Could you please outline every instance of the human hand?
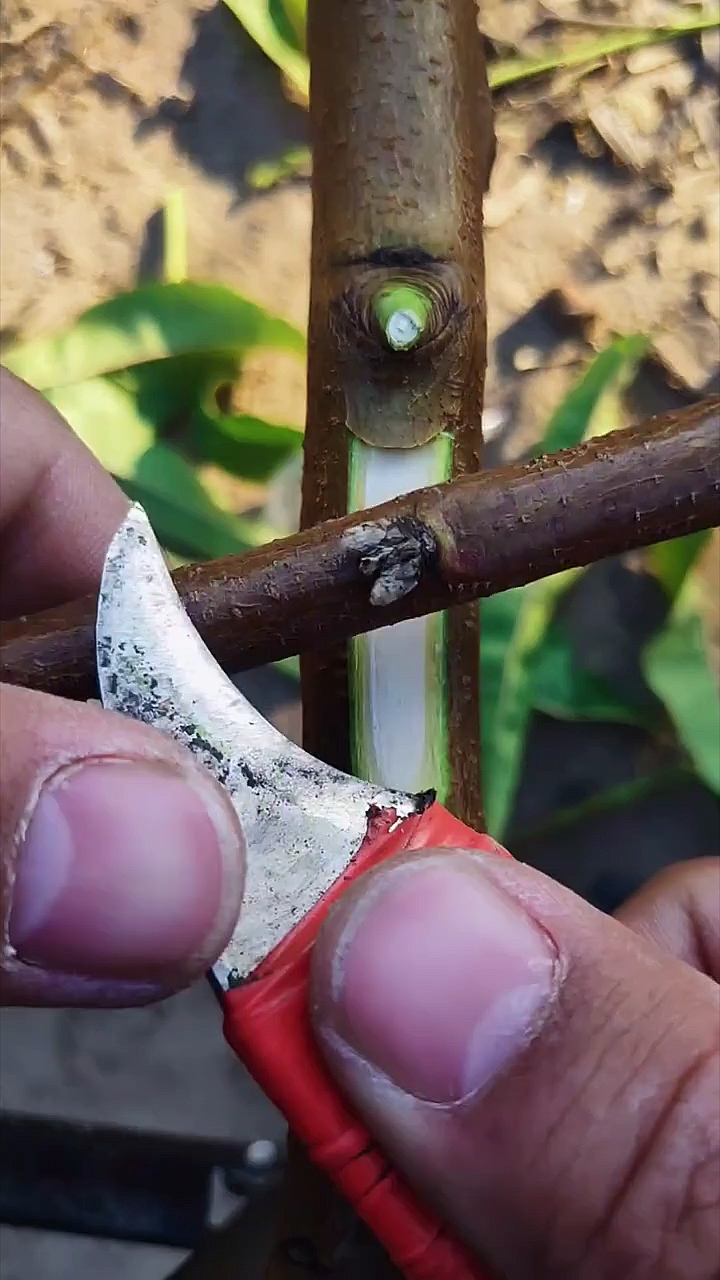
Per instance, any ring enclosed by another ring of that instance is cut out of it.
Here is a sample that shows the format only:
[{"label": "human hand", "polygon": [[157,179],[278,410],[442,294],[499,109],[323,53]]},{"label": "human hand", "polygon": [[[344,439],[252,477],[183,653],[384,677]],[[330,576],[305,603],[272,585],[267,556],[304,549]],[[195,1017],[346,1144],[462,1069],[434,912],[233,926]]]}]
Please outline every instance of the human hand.
[{"label": "human hand", "polygon": [[[150,728],[90,704],[80,704],[6,685],[0,687],[0,902],[2,913],[1,1003],[7,1004],[116,1006],[143,1003],[184,987],[206,970],[225,946],[239,913],[243,885],[244,849],[239,822],[227,795],[185,749]],[[97,589],[106,549],[129,507],[124,495],[47,402],[3,369],[0,373],[0,605],[4,619],[48,607]]]},{"label": "human hand", "polygon": [[676,866],[654,880],[612,920],[530,867],[487,855],[427,851],[369,873],[347,891],[326,923],[315,950],[312,1011],[317,1036],[333,1072],[392,1160],[419,1192],[498,1275],[511,1280],[714,1280],[720,1273],[720,886],[720,858]]}]

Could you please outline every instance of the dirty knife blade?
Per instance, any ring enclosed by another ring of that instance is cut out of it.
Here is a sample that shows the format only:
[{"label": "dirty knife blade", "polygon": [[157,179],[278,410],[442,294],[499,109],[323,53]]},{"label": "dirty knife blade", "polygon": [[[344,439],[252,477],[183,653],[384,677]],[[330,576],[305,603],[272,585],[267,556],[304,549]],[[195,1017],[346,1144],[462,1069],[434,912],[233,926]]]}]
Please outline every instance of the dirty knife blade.
[{"label": "dirty knife blade", "polygon": [[230,942],[212,972],[222,990],[249,975],[341,875],[365,838],[370,813],[375,809],[395,810],[398,821],[423,810],[431,796],[414,797],[377,788],[326,766],[292,743],[258,713],[218,665],[186,615],[145,511],[135,504],[109,546],[103,570],[96,621],[96,659],[102,705],[151,725],[185,745],[229,792],[243,826],[247,848],[247,871],[243,913]]}]

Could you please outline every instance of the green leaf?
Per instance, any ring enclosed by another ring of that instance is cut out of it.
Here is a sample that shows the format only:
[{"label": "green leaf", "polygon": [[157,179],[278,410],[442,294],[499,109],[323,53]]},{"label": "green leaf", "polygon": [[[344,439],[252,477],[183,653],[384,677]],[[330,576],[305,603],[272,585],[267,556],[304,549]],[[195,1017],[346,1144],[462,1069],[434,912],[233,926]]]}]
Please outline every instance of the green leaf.
[{"label": "green leaf", "polygon": [[688,574],[704,550],[712,536],[712,530],[705,530],[648,547],[646,554],[648,566],[653,574],[657,577],[671,602],[677,598],[686,580]]},{"label": "green leaf", "polygon": [[532,664],[532,708],[560,720],[579,721],[606,721],[644,726],[647,719],[641,711],[620,698],[604,680],[582,669],[574,659],[569,636],[560,622],[555,618],[550,624]]},{"label": "green leaf", "polygon": [[249,168],[245,175],[246,183],[255,190],[268,190],[282,182],[310,176],[312,161],[311,150],[307,147],[298,147],[289,149],[278,157],[259,161]]},{"label": "green leaf", "polygon": [[[501,839],[509,820],[521,772],[533,703],[533,674],[538,655],[553,617],[558,599],[577,577],[580,570],[570,570],[524,588],[505,593],[506,600],[489,615],[486,607],[481,616],[481,626],[486,628],[483,644],[486,653],[481,675],[489,675],[490,703],[483,713],[484,729],[483,767],[487,829],[496,838]],[[504,643],[500,680],[491,667],[492,655],[500,652]],[[513,624],[516,591],[523,591]]]},{"label": "green leaf", "polygon": [[174,190],[168,193],[163,210],[163,279],[165,283],[175,283],[185,281],[187,277],[187,231],[184,193],[180,190]]},{"label": "green leaf", "polygon": [[132,476],[119,479],[129,498],[142,504],[162,545],[175,554],[193,559],[210,559],[243,552],[257,544],[258,539],[252,536],[249,525],[217,507],[207,493],[192,465],[168,444],[158,444],[146,451],[138,461]]},{"label": "green leaf", "polygon": [[[502,682],[504,661],[528,587],[518,587],[494,595],[480,601],[480,616],[481,638],[480,649],[482,757],[484,775],[493,750],[496,710]],[[484,790],[488,788],[484,778]]]},{"label": "green leaf", "polygon": [[195,457],[222,467],[233,475],[259,482],[269,479],[288,458],[302,447],[303,433],[299,428],[270,423],[248,415],[233,416],[206,412],[196,417],[188,438],[189,447]]},{"label": "green leaf", "polygon": [[296,47],[302,51],[306,50],[307,0],[274,0],[274,8],[280,7],[282,11],[286,24],[289,24]]},{"label": "green leaf", "polygon": [[3,361],[9,369],[41,391],[64,386],[170,356],[227,353],[238,355],[257,345],[289,350],[304,356],[304,336],[292,326],[223,286],[185,283],[149,284],[115,297],[89,310],[69,329],[57,335],[35,339],[8,350]]},{"label": "green leaf", "polygon": [[[491,833],[500,839],[509,819],[521,771],[532,710],[543,710],[562,719],[611,719],[635,724],[639,713],[618,700],[608,688],[575,665],[566,635],[552,622],[558,598],[583,571],[574,570],[526,587],[511,590],[481,602],[482,751],[487,823]],[[599,354],[550,420],[537,453],[544,453],[578,444],[595,427],[602,430],[607,425],[598,421],[599,409],[621,379],[629,377],[650,343],[645,337],[618,338]]]},{"label": "green leaf", "polygon": [[143,414],[154,421],[159,433],[169,429],[174,437],[196,461],[212,463],[241,478],[261,482],[270,478],[283,462],[302,447],[303,433],[300,427],[273,424],[252,416],[225,414],[218,407],[217,394],[222,387],[232,387],[241,372],[238,361],[232,356],[179,357],[136,367],[113,377],[134,395]]},{"label": "green leaf", "polygon": [[693,771],[686,765],[675,765],[601,790],[574,805],[560,807],[530,826],[514,830],[512,838],[513,850],[519,857],[521,848],[539,839],[546,839],[592,817],[632,805],[660,791],[666,792],[670,788],[686,783],[693,778]]},{"label": "green leaf", "polygon": [[177,356],[140,365],[108,375],[108,379],[120,386],[136,400],[141,415],[152,421],[159,433],[170,430],[175,438],[189,429],[194,417],[207,402],[214,400],[215,394],[220,387],[234,385],[241,374],[241,362],[234,354],[211,354]]},{"label": "green leaf", "polygon": [[648,28],[609,29],[593,40],[569,48],[549,49],[543,56],[532,58],[513,58],[496,62],[488,68],[489,87],[496,89],[532,77],[556,70],[588,64],[647,45],[675,40],[684,35],[718,26],[719,18],[717,10],[711,13],[704,13],[697,7],[695,12],[678,17],[671,26]]},{"label": "green leaf", "polygon": [[294,22],[288,13],[283,11],[282,6],[269,0],[224,0],[227,6],[262,50],[278,67],[305,103],[309,102],[309,63],[306,55],[298,46]]},{"label": "green leaf", "polygon": [[169,444],[156,441],[153,414],[142,414],[139,398],[112,378],[97,378],[73,387],[61,388],[47,395],[107,470],[111,472],[131,498],[142,503],[163,545],[178,555],[201,559],[239,553],[272,538],[274,533],[258,522],[243,521],[218,507],[207,492],[193,465]]},{"label": "green leaf", "polygon": [[128,478],[132,476],[141,457],[155,442],[155,428],[152,418],[143,415],[136,399],[126,390],[109,379],[98,377],[77,385],[65,387],[46,393],[46,397],[65,418],[73,429],[105,468],[119,478]]},{"label": "green leaf", "polygon": [[55,389],[45,394],[107,469],[119,477],[131,478],[136,461],[152,443],[168,429],[195,461],[214,463],[234,475],[257,483],[269,479],[286,459],[302,447],[303,434],[300,428],[269,423],[247,415],[234,416],[220,413],[215,398],[216,388],[235,380],[238,363],[231,357],[178,357],[145,365],[71,386]]},{"label": "green leaf", "polygon": [[649,338],[635,335],[616,339],[595,358],[579,382],[570,392],[552,416],[547,426],[542,439],[535,451],[535,455],[548,454],[577,445],[591,432],[592,420],[602,398],[620,377],[629,377],[650,346]]},{"label": "green leaf", "polygon": [[720,694],[717,681],[708,661],[702,618],[696,603],[698,587],[690,578],[680,594],[665,627],[646,647],[643,658],[644,675],[649,686],[662,701],[699,776],[714,792],[720,794]]}]

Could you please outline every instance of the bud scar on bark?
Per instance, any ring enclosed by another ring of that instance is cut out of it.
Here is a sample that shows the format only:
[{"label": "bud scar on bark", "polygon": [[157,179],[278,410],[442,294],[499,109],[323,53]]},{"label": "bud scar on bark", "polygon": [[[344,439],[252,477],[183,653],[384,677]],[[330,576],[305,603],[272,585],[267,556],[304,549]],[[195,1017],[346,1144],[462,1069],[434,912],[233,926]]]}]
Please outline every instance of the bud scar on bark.
[{"label": "bud scar on bark", "polygon": [[377,449],[416,449],[444,433],[452,435],[461,419],[463,388],[467,384],[473,309],[466,274],[456,263],[441,260],[420,249],[412,247],[378,251],[365,260],[346,263],[340,268],[341,283],[330,310],[345,400],[347,428],[356,439]]},{"label": "bud scar on bark", "polygon": [[378,290],[373,300],[373,311],[389,347],[394,351],[407,351],[417,346],[422,339],[430,321],[432,310],[432,301],[425,289],[416,286],[400,284],[390,284]]},{"label": "bud scar on bark", "polygon": [[376,606],[387,606],[409,594],[420,582],[425,572],[435,564],[438,552],[437,538],[431,529],[417,518],[409,516],[359,525],[348,531],[343,540],[346,547],[359,553],[358,568],[362,576],[371,580],[370,603]]}]

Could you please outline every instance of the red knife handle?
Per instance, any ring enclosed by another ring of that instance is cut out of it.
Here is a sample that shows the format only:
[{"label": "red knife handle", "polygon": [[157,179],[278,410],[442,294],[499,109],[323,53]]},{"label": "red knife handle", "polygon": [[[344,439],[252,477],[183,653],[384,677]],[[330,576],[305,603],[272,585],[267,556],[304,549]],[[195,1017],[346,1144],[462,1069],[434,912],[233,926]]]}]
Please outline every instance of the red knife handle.
[{"label": "red knife handle", "polygon": [[325,1171],[385,1247],[392,1260],[408,1280],[486,1280],[483,1269],[434,1214],[422,1206],[388,1162],[333,1080],[316,1045],[309,1018],[308,991],[311,951],[319,929],[329,909],[351,881],[387,858],[410,849],[456,847],[506,854],[490,837],[473,832],[435,802],[422,814],[408,818],[390,830],[397,817],[391,810],[378,813],[370,821],[364,843],[344,874],[244,983],[224,995],[225,1038],[307,1148],[311,1159]]}]

